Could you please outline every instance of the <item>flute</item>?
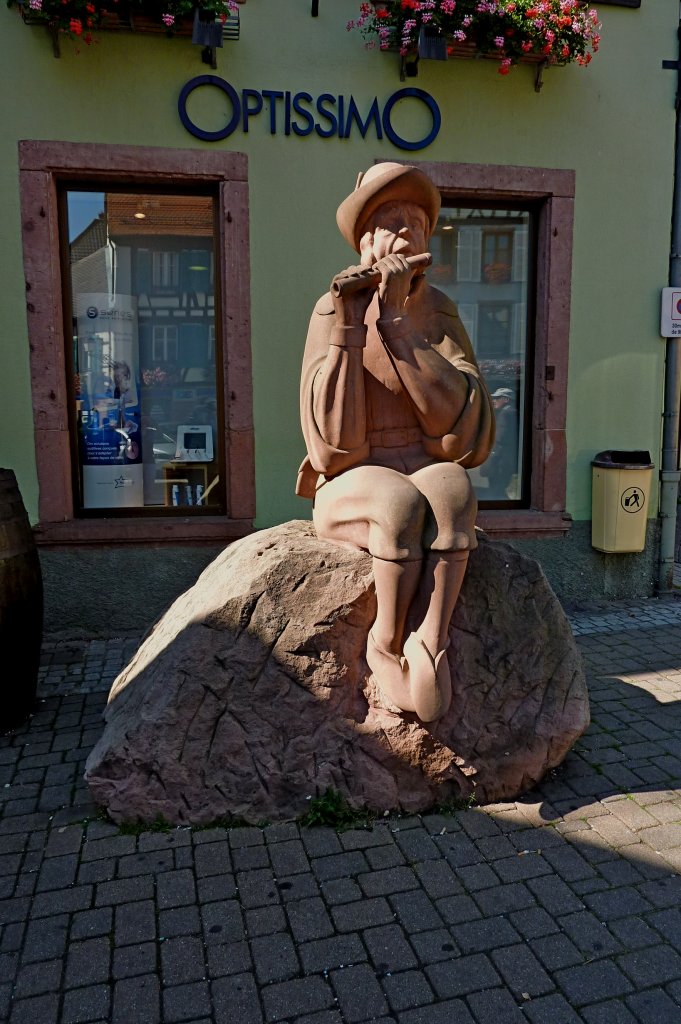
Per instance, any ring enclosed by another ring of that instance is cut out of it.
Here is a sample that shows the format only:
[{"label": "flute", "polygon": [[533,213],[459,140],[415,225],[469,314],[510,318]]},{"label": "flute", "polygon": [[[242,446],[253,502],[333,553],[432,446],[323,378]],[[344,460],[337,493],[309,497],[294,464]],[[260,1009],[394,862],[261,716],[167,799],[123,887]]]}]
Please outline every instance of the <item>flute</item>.
[{"label": "flute", "polygon": [[[330,289],[331,293],[336,296],[348,295],[356,291],[368,288],[377,287],[381,280],[381,271],[374,266],[347,275],[338,277],[333,280]],[[429,252],[405,258],[410,266],[417,268],[430,266],[432,262],[432,256]]]}]

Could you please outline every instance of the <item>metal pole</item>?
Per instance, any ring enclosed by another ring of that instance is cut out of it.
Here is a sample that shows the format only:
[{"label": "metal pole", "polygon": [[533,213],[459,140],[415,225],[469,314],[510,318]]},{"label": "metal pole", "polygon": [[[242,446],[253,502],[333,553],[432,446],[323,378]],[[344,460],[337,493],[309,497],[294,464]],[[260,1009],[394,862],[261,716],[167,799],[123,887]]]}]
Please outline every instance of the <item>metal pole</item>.
[{"label": "metal pole", "polygon": [[[662,439],[662,462],[660,476],[660,554],[658,584],[658,596],[672,596],[679,480],[679,418],[681,375],[681,338],[669,338],[666,343],[665,385]],[[679,51],[677,63],[676,127],[673,204],[669,283],[670,287],[681,287],[681,4],[677,32]]]}]

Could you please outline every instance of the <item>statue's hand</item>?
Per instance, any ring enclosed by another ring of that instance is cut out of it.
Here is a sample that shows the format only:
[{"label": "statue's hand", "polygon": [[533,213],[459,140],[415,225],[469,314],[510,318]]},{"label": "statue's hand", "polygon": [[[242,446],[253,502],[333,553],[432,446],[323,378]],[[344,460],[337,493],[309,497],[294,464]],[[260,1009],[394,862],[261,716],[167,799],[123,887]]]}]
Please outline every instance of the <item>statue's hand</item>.
[{"label": "statue's hand", "polygon": [[374,294],[376,286],[375,282],[368,282],[366,287],[340,293],[333,287],[336,282],[351,276],[360,275],[368,268],[364,266],[351,266],[333,278],[330,289],[338,326],[363,326],[366,312]]},{"label": "statue's hand", "polygon": [[396,253],[392,253],[381,258],[375,265],[375,269],[381,271],[381,280],[378,287],[380,319],[393,319],[404,315],[405,305],[411,289],[414,276],[416,271],[414,267],[408,263],[406,257]]}]

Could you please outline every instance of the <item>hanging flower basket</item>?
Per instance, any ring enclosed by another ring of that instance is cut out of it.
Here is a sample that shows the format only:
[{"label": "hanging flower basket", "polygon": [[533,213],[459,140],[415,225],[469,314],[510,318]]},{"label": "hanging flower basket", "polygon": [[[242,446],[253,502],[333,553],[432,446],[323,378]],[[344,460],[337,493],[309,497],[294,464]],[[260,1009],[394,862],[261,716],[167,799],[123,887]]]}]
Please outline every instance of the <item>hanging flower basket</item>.
[{"label": "hanging flower basket", "polygon": [[52,34],[55,47],[55,55],[59,56],[59,42],[61,38],[69,38],[87,45],[97,42],[100,31],[130,31],[192,38],[197,44],[211,47],[221,46],[223,38],[236,39],[239,35],[239,7],[245,0],[156,0],[7,0],[9,7],[16,6],[26,24],[46,26]]},{"label": "hanging flower basket", "polygon": [[360,4],[358,19],[348,22],[347,29],[360,31],[370,49],[398,50],[406,63],[408,75],[410,63],[413,69],[420,58],[429,59],[482,56],[496,60],[500,74],[507,75],[515,64],[530,62],[562,66],[574,62],[586,67],[598,49],[600,25],[597,11],[582,0],[373,0]]}]

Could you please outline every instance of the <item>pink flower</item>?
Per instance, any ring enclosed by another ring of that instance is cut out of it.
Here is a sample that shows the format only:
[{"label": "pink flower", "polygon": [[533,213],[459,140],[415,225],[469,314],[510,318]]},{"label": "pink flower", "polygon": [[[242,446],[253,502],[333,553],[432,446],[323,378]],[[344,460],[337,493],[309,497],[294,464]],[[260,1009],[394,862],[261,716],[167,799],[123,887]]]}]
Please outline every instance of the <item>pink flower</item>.
[{"label": "pink flower", "polygon": [[494,38],[494,43],[497,48],[503,48],[505,43],[504,37],[502,36],[498,36]]},{"label": "pink flower", "polygon": [[165,13],[162,17],[162,21],[167,27],[171,27],[174,23],[175,19],[174,15],[169,13]]}]

